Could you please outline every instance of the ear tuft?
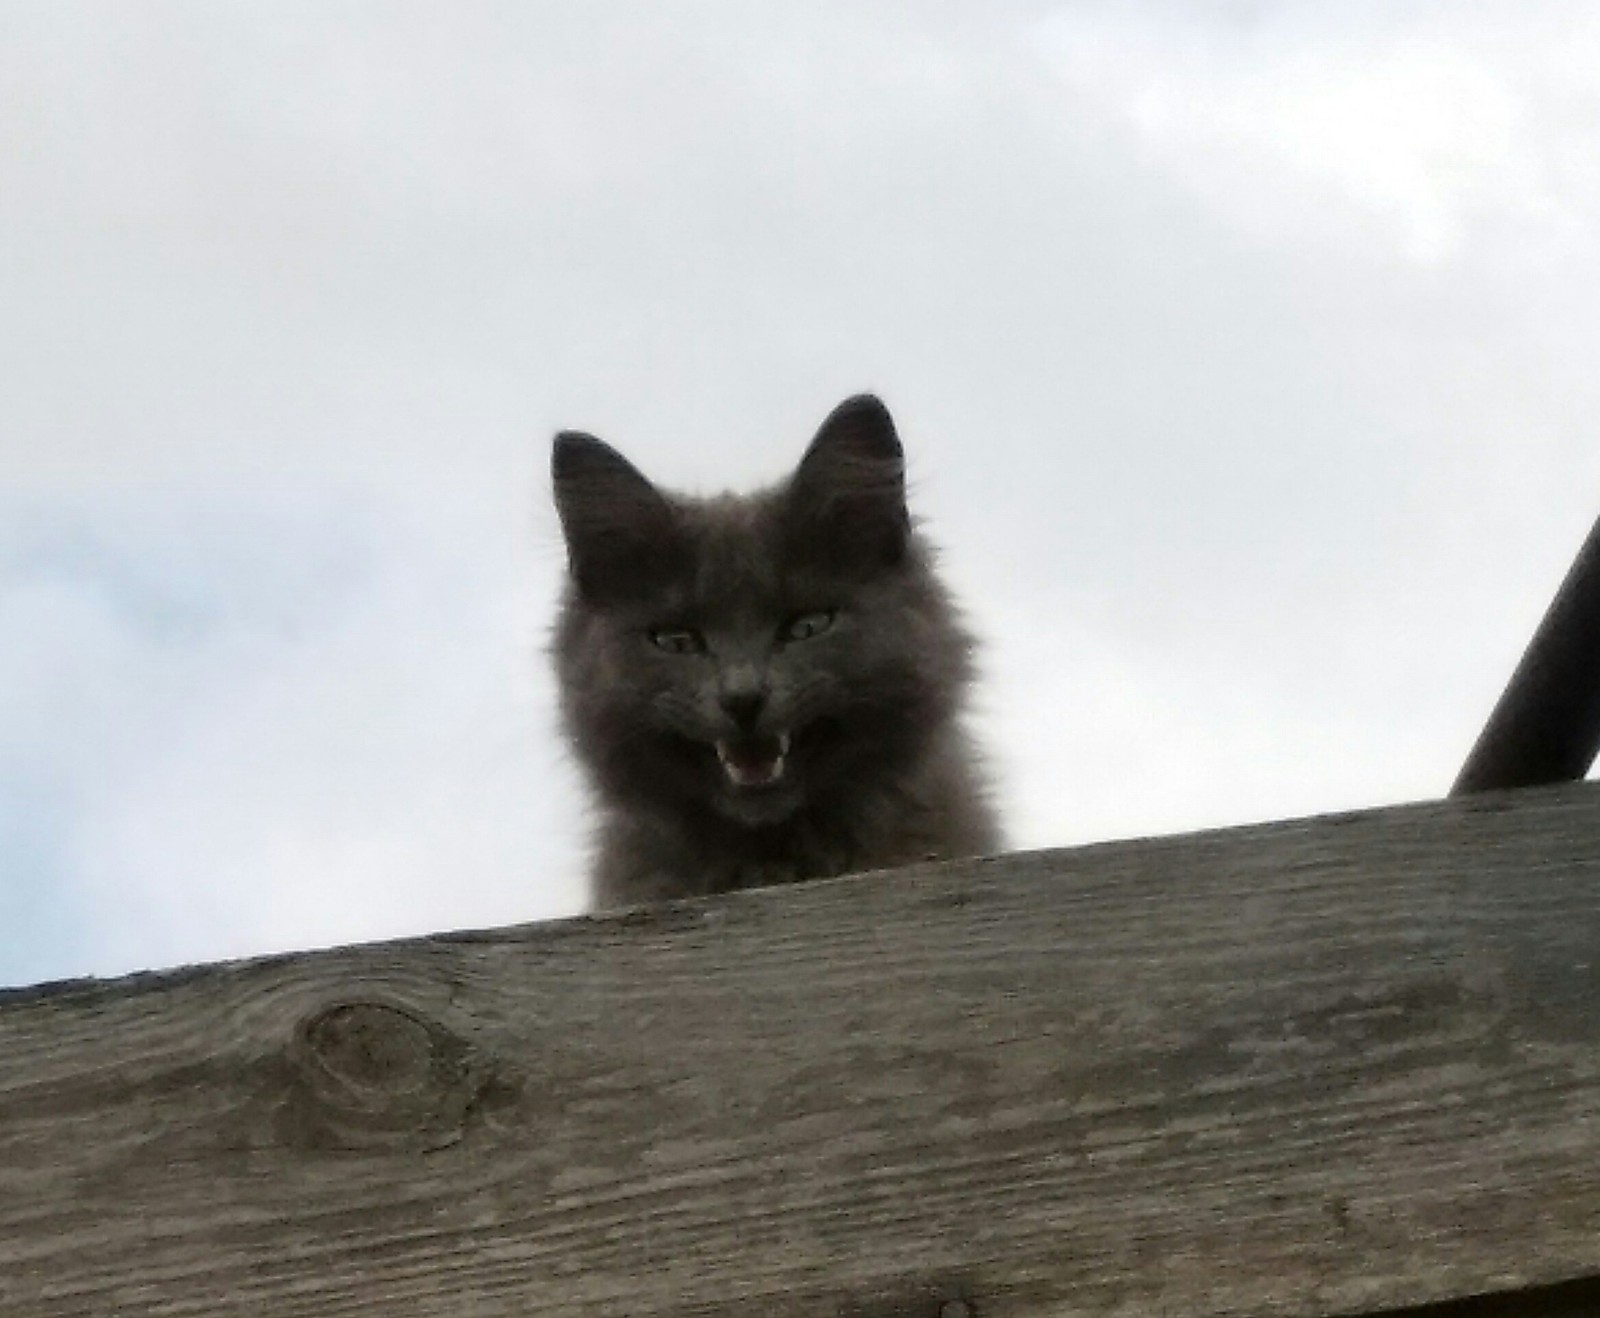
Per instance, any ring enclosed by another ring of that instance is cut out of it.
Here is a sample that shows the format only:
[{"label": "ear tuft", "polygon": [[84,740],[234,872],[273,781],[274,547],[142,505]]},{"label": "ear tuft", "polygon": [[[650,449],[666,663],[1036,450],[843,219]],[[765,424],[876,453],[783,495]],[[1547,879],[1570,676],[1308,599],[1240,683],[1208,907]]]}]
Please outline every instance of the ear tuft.
[{"label": "ear tuft", "polygon": [[876,395],[863,393],[848,398],[837,406],[822,423],[811,447],[814,452],[819,446],[849,450],[864,460],[872,460],[899,465],[903,463],[903,451],[889,410]]}]

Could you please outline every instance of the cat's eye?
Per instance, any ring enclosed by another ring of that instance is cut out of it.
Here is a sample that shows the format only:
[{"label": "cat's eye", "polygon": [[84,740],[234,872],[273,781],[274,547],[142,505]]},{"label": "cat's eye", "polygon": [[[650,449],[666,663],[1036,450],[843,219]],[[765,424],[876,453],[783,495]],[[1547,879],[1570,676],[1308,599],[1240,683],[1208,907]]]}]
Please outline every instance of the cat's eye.
[{"label": "cat's eye", "polygon": [[650,629],[649,637],[653,645],[669,654],[680,655],[688,655],[702,652],[705,648],[704,640],[700,633],[690,628],[659,627]]},{"label": "cat's eye", "polygon": [[831,627],[835,619],[835,610],[829,609],[803,613],[790,618],[780,630],[780,639],[786,642],[794,642],[808,640],[823,633]]}]

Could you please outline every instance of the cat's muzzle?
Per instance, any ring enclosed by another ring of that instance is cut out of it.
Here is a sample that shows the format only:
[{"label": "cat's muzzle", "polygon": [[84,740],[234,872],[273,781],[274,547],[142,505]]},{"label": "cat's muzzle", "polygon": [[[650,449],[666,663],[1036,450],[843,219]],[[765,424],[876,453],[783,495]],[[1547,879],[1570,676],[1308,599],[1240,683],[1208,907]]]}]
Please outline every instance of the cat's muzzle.
[{"label": "cat's muzzle", "polygon": [[789,733],[761,735],[719,740],[714,744],[718,758],[730,783],[739,789],[755,789],[775,786],[783,780],[790,743]]}]

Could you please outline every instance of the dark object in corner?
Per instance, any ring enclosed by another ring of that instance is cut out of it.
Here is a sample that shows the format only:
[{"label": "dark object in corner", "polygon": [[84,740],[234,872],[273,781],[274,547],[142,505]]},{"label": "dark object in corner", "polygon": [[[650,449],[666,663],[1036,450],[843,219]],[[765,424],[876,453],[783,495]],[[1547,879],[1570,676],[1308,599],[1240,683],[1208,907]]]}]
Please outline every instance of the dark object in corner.
[{"label": "dark object in corner", "polygon": [[1382,1318],[1591,1318],[1600,1311],[1600,1278],[1587,1278],[1562,1283],[1446,1301],[1411,1308],[1381,1311]]},{"label": "dark object in corner", "polygon": [[1600,750],[1600,524],[1597,520],[1450,791],[1452,796],[1499,789],[1524,787],[1582,779]]}]

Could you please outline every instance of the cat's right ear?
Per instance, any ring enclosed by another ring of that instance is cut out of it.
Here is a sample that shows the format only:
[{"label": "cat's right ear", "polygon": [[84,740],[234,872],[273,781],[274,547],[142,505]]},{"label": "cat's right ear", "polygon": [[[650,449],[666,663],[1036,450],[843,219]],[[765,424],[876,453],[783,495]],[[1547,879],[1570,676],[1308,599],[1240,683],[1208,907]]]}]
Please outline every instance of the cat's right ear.
[{"label": "cat's right ear", "polygon": [[567,545],[570,573],[581,595],[597,601],[618,599],[650,590],[675,561],[680,538],[673,506],[641,472],[611,446],[586,433],[565,431],[555,437],[552,453],[552,475],[555,501]]}]

